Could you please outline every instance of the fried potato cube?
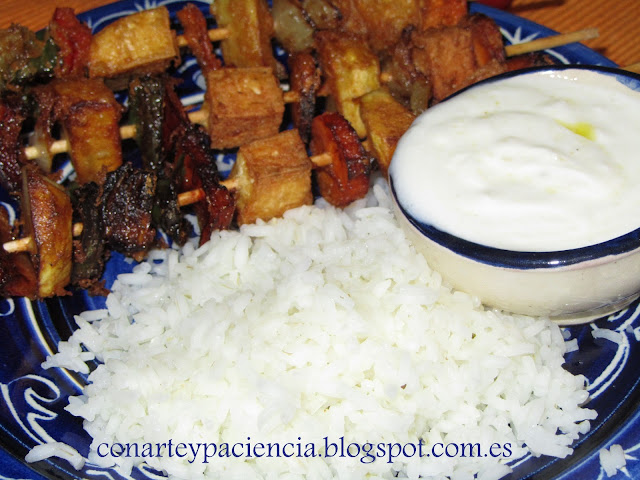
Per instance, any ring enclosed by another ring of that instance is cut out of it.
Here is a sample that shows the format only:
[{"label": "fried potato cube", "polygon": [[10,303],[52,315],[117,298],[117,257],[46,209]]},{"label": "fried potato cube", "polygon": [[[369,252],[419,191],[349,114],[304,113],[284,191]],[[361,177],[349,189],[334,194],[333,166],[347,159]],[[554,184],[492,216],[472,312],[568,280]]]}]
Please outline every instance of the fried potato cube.
[{"label": "fried potato cube", "polygon": [[267,221],[272,218],[282,216],[286,210],[313,203],[313,196],[311,190],[311,175],[312,163],[307,156],[304,145],[296,130],[287,130],[273,137],[256,141],[240,147],[231,175],[237,182],[236,194],[237,208],[237,221],[240,225],[255,222],[258,218]]},{"label": "fried potato cube", "polygon": [[72,267],[72,206],[70,198],[64,188],[43,175],[34,167],[26,167],[22,172],[23,188],[22,207],[24,227],[26,236],[33,238],[35,247],[31,254],[32,262],[36,269],[38,278],[37,297],[42,298],[67,294],[65,288],[70,282]]},{"label": "fried potato cube", "polygon": [[277,69],[277,63],[274,56],[271,40],[274,35],[273,19],[268,6],[265,0],[217,0],[211,4],[210,10],[215,19],[218,27],[229,29],[229,37],[221,41],[222,55],[226,66],[245,67],[271,67],[275,73]]},{"label": "fried potato cube", "polygon": [[285,108],[283,94],[271,69],[263,66],[253,68],[228,68],[207,72],[206,80],[208,85],[203,109],[207,111],[207,124],[213,148],[218,149],[237,147],[255,140],[276,135],[281,125]]},{"label": "fried potato cube", "polygon": [[380,87],[380,69],[379,60],[362,39],[356,36],[344,34],[332,31],[321,31],[316,36],[319,62],[337,109],[349,122],[362,139],[366,134],[366,130],[359,113],[359,106],[357,99],[363,95]]},{"label": "fried potato cube", "polygon": [[367,130],[369,144],[381,170],[386,174],[394,152],[400,138],[408,129],[416,116],[394,99],[387,89],[382,88],[367,94],[360,98],[360,108],[362,117]]},{"label": "fried potato cube", "polygon": [[122,149],[119,128],[119,123],[122,107],[116,100],[112,91],[99,79],[80,79],[76,80],[55,80],[50,85],[56,97],[57,107],[60,111],[63,129],[70,145],[70,155],[79,184],[92,182],[102,185],[108,173],[117,169],[122,163]]},{"label": "fried potato cube", "polygon": [[104,77],[109,78],[147,73],[151,74],[163,72],[172,64],[179,64],[180,58],[175,32],[170,28],[170,16],[166,7],[159,7],[154,9],[146,10],[125,16],[115,21],[93,36],[89,58],[89,77]]}]

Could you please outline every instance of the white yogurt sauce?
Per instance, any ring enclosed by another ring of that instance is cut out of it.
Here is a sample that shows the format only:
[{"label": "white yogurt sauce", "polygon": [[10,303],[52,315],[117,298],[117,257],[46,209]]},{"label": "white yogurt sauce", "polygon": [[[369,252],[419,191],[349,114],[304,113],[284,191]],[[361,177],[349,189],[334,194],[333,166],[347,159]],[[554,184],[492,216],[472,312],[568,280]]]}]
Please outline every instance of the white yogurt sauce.
[{"label": "white yogurt sauce", "polygon": [[640,93],[632,91],[610,76],[572,69],[561,71],[521,75],[473,88],[428,110],[419,117],[399,142],[389,170],[399,203],[415,218],[464,239],[489,246],[519,251],[556,251],[591,245],[617,237],[640,227]]}]

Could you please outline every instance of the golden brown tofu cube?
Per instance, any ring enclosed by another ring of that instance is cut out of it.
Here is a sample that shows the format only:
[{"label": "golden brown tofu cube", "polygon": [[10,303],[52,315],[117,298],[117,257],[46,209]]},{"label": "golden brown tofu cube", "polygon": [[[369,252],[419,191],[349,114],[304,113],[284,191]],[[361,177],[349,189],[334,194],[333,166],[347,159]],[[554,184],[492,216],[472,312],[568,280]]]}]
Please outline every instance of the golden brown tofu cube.
[{"label": "golden brown tofu cube", "polygon": [[56,96],[56,101],[59,107],[64,133],[70,143],[70,155],[77,177],[77,181],[81,184],[92,182],[103,184],[106,174],[117,169],[122,163],[122,150],[119,129],[119,123],[122,107],[116,100],[111,90],[99,79],[80,79],[78,80],[55,80],[50,85]]},{"label": "golden brown tofu cube", "polygon": [[468,12],[467,0],[417,0],[419,5],[420,13],[420,29],[425,30],[429,28],[438,28],[444,26],[453,26],[458,24],[467,16]]},{"label": "golden brown tofu cube", "polygon": [[285,211],[299,206],[311,204],[313,200],[311,189],[311,174],[312,164],[307,156],[304,145],[296,130],[287,130],[273,137],[255,141],[240,148],[230,176],[238,181],[236,192],[238,225],[252,223],[259,219],[266,221],[283,215]]},{"label": "golden brown tofu cube", "polygon": [[255,140],[276,135],[279,131],[285,109],[282,91],[270,68],[257,67],[255,68],[228,68],[207,72],[207,89],[204,108],[208,116],[208,128],[212,143],[212,148],[219,149],[237,147]]},{"label": "golden brown tofu cube", "polygon": [[65,288],[70,281],[72,266],[72,207],[70,199],[64,188],[41,174],[37,168],[28,167],[23,170],[23,191],[22,206],[25,234],[34,239],[35,248],[32,252],[32,262],[36,269],[38,280],[37,297],[42,298],[66,294]]},{"label": "golden brown tofu cube", "polygon": [[399,41],[404,28],[412,24],[419,17],[418,0],[355,0],[355,3],[366,26],[367,34],[367,39],[372,49],[377,52],[383,52],[390,48]]},{"label": "golden brown tofu cube", "polygon": [[380,69],[379,60],[362,39],[356,36],[330,31],[323,31],[316,34],[316,39],[320,65],[338,110],[349,122],[362,139],[366,134],[366,130],[360,117],[357,99],[363,95],[380,87]]},{"label": "golden brown tofu cube", "polygon": [[415,117],[411,112],[393,98],[386,89],[382,88],[369,93],[360,98],[360,111],[367,130],[369,143],[382,171],[386,174],[394,152],[400,137],[405,133],[412,123]]},{"label": "golden brown tofu cube", "polygon": [[159,73],[167,69],[172,63],[177,64],[180,59],[175,32],[170,27],[170,16],[166,7],[159,7],[154,9],[142,11],[123,17],[115,21],[93,36],[90,50],[89,69],[90,77],[104,77],[108,78],[145,73]]},{"label": "golden brown tofu cube", "polygon": [[271,43],[274,32],[273,20],[268,6],[265,0],[217,0],[211,4],[210,10],[215,19],[218,27],[229,29],[229,36],[221,42],[222,55],[226,66],[245,67],[270,67],[276,72],[277,68]]}]

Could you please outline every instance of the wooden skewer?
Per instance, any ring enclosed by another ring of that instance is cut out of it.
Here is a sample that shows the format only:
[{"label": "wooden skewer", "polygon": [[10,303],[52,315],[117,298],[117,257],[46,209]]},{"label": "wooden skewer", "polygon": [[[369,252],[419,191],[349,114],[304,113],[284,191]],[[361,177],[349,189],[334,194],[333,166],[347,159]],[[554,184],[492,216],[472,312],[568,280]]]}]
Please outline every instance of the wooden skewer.
[{"label": "wooden skewer", "polygon": [[640,62],[638,62],[623,68],[625,70],[636,73],[640,73]]},{"label": "wooden skewer", "polygon": [[[52,156],[59,154],[68,152],[70,148],[69,142],[65,139],[61,139],[53,142],[49,148],[49,154]],[[135,137],[136,133],[136,125],[125,125],[120,128],[120,135],[121,139],[130,139]],[[198,110],[189,113],[188,115],[191,122],[194,123],[202,124],[206,122],[206,113],[202,110]],[[25,157],[31,161],[40,157],[42,152],[37,146],[29,146],[24,149]],[[299,100],[299,95],[295,92],[290,91],[283,94],[285,104],[286,103],[293,103]]]},{"label": "wooden skewer", "polygon": [[530,41],[525,43],[509,45],[505,47],[506,56],[513,56],[536,51],[544,50],[572,43],[581,42],[585,40],[596,38],[599,36],[597,28],[590,28],[565,34],[561,34],[542,38]]},{"label": "wooden skewer", "polygon": [[[212,29],[208,31],[208,35],[211,41],[214,42],[226,39],[230,37],[230,30],[226,28],[215,28],[217,29]],[[188,43],[183,36],[177,36],[176,40],[179,47],[187,47]]]},{"label": "wooden skewer", "polygon": [[[35,252],[36,246],[33,237],[26,237],[3,243],[4,250],[9,253],[30,252]],[[199,188],[184,192],[178,195],[178,205],[182,207],[202,201],[205,197],[205,192]],[[332,161],[331,155],[328,152],[310,157],[310,159],[315,166],[318,167],[329,165]],[[238,182],[236,178],[229,179],[219,183],[230,190],[234,190],[238,188]],[[75,238],[83,232],[83,223],[76,223],[72,225],[72,233]]]}]

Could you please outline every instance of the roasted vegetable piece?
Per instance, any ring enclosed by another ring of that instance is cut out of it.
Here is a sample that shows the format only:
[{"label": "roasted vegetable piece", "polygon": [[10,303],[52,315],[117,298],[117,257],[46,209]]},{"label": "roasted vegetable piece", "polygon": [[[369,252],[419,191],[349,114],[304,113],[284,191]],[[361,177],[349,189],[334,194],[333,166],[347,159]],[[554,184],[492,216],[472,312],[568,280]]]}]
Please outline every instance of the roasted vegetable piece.
[{"label": "roasted vegetable piece", "polygon": [[425,75],[417,71],[413,64],[411,36],[411,32],[407,29],[403,34],[400,40],[392,49],[382,62],[382,73],[391,79],[385,85],[393,96],[413,113],[416,115],[421,113],[428,108],[431,98],[431,86]]},{"label": "roasted vegetable piece", "polygon": [[191,225],[183,216],[178,203],[177,191],[177,187],[171,178],[161,177],[158,178],[155,199],[155,203],[152,210],[152,217],[154,224],[170,237],[175,244],[182,246],[186,243],[192,231]]},{"label": "roasted vegetable piece", "polygon": [[209,240],[212,232],[216,230],[226,229],[231,226],[235,212],[235,200],[231,192],[219,183],[219,176],[215,161],[215,154],[209,147],[210,140],[208,136],[200,127],[189,124],[176,139],[175,146],[175,163],[181,166],[181,190],[194,190],[200,188],[204,191],[203,198],[193,206],[198,219],[200,230],[200,245]]},{"label": "roasted vegetable piece", "polygon": [[165,78],[158,76],[145,76],[132,80],[129,89],[129,121],[136,126],[136,140],[140,149],[143,168],[159,173],[164,170],[165,158],[163,140],[164,98],[166,93]]},{"label": "roasted vegetable piece", "polygon": [[74,222],[81,222],[83,226],[80,236],[75,238],[73,242],[73,265],[71,277],[72,284],[88,291],[92,294],[101,294],[105,292],[103,281],[100,280],[108,254],[105,244],[103,223],[102,219],[101,190],[97,184],[92,182],[81,186],[70,188],[70,196],[72,201]]},{"label": "roasted vegetable piece", "polygon": [[553,65],[554,63],[553,59],[544,53],[536,52],[532,53],[520,55],[507,58],[506,65],[507,70],[510,71],[532,67],[540,66]]},{"label": "roasted vegetable piece", "polygon": [[340,25],[341,15],[340,11],[328,0],[302,0],[300,2],[305,14],[313,28],[319,30],[331,30],[338,29]]},{"label": "roasted vegetable piece", "polygon": [[337,109],[349,122],[361,138],[367,134],[359,112],[357,98],[380,87],[380,68],[378,59],[368,47],[363,39],[356,36],[333,31],[324,31],[316,33],[316,40],[319,64],[336,105]]},{"label": "roasted vegetable piece", "polygon": [[53,74],[57,61],[57,49],[52,39],[42,42],[37,39],[35,33],[24,27],[17,25],[13,25],[7,29],[0,30],[0,93],[7,89],[19,90],[21,86],[42,79],[49,79]]},{"label": "roasted vegetable piece", "polygon": [[130,163],[126,163],[116,171],[109,173],[103,187],[103,191],[101,199],[105,241],[112,249],[126,255],[130,255],[136,259],[141,259],[148,250],[153,246],[156,233],[152,223],[152,212],[156,190],[157,176],[151,172],[135,169]]},{"label": "roasted vegetable piece", "polygon": [[394,152],[400,138],[408,129],[415,118],[411,112],[393,98],[386,89],[382,88],[367,94],[360,98],[360,106],[361,114],[367,130],[369,144],[381,170],[386,174]]},{"label": "roasted vegetable piece", "polygon": [[204,72],[222,67],[222,63],[213,52],[212,43],[209,37],[206,20],[200,9],[190,2],[184,8],[177,12],[177,16],[184,29],[183,37],[185,38],[192,54],[195,56],[200,67],[202,72]]},{"label": "roasted vegetable piece", "polygon": [[236,147],[257,139],[269,137],[277,134],[283,119],[284,107],[283,93],[271,69],[264,67],[254,68],[228,68],[207,72],[207,85],[212,86],[206,91],[204,108],[208,113],[208,126],[212,148],[222,149]]},{"label": "roasted vegetable piece", "polygon": [[313,48],[313,40],[314,30],[307,20],[304,12],[298,1],[294,0],[273,0],[272,14],[273,16],[275,37],[288,53],[292,53],[302,51]]},{"label": "roasted vegetable piece", "polygon": [[115,98],[112,91],[99,79],[80,79],[60,80],[56,79],[40,89],[51,91],[55,100],[54,109],[55,118],[61,122],[64,134],[70,143],[70,155],[79,184],[91,182],[102,184],[107,173],[116,170],[122,163],[122,151],[119,124],[122,108]]},{"label": "roasted vegetable piece", "polygon": [[170,27],[170,16],[166,7],[160,7],[142,11],[122,17],[110,24],[93,36],[90,52],[89,73],[91,77],[133,77],[137,75],[160,73],[166,70],[170,65],[179,63],[180,57],[175,33]]},{"label": "roasted vegetable piece", "polygon": [[[27,252],[7,252],[2,248],[0,248],[0,297],[6,297],[17,296],[35,299],[37,295],[37,276]],[[2,244],[14,240],[7,210],[4,208],[0,208],[0,241]]]},{"label": "roasted vegetable piece", "polygon": [[70,282],[72,266],[72,206],[69,196],[63,187],[41,174],[36,166],[26,166],[23,171],[22,213],[21,217],[24,227],[24,236],[33,239],[31,250],[31,259],[37,273],[38,280],[37,297],[42,298],[67,294],[65,288]]},{"label": "roasted vegetable piece", "polygon": [[278,74],[280,69],[274,56],[271,41],[274,35],[273,20],[267,4],[265,0],[217,0],[211,4],[210,10],[216,21],[218,26],[229,30],[229,35],[227,39],[221,41],[222,56],[226,66],[245,67],[268,67]]},{"label": "roasted vegetable piece", "polygon": [[343,207],[360,198],[364,197],[368,191],[371,168],[371,163],[355,131],[340,114],[333,112],[328,112],[316,117],[312,124],[312,138],[310,146],[314,155],[329,153],[332,159],[332,164],[314,170],[320,193],[328,202],[335,206]]},{"label": "roasted vegetable piece", "polygon": [[288,64],[290,71],[290,80],[291,90],[299,95],[299,100],[291,105],[291,109],[293,124],[298,130],[303,141],[307,143],[310,137],[311,123],[315,115],[316,105],[316,96],[321,84],[320,72],[316,65],[315,59],[311,53],[307,52],[301,52],[289,55]]},{"label": "roasted vegetable piece", "polygon": [[13,195],[19,195],[21,184],[21,166],[24,162],[23,154],[23,150],[19,141],[19,137],[23,123],[26,117],[26,110],[20,98],[16,95],[9,95],[4,98],[0,98],[0,185],[9,193]]},{"label": "roasted vegetable piece", "polygon": [[367,30],[366,25],[358,9],[357,8],[354,0],[329,0],[331,4],[335,7],[338,13],[338,26],[334,29],[339,32],[352,34],[362,38],[366,38]]},{"label": "roasted vegetable piece", "polygon": [[55,69],[56,78],[69,77],[85,76],[87,72],[90,48],[92,39],[92,32],[86,24],[81,23],[75,15],[73,9],[69,8],[56,8],[49,26],[49,33],[54,41],[58,51],[58,62]]},{"label": "roasted vegetable piece", "polygon": [[254,223],[258,218],[266,221],[272,218],[281,216],[289,209],[312,203],[313,199],[311,188],[311,174],[312,164],[307,155],[303,144],[296,130],[287,130],[273,137],[255,141],[240,147],[230,177],[237,180],[237,224]]},{"label": "roasted vegetable piece", "polygon": [[200,245],[202,245],[210,239],[213,232],[217,230],[224,230],[229,228],[233,222],[236,206],[234,197],[228,189],[220,184],[217,173],[217,169],[214,163],[210,163],[198,165],[195,169],[194,176],[195,183],[204,191],[204,198],[193,206],[197,217],[200,228]]}]

